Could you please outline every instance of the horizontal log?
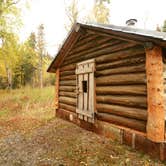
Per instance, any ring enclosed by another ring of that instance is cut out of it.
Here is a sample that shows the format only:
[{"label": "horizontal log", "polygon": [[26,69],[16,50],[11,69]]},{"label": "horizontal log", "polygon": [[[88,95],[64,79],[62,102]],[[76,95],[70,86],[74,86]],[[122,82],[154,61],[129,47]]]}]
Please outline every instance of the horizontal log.
[{"label": "horizontal log", "polygon": [[62,103],[60,101],[59,106],[59,108],[67,110],[67,111],[76,112],[76,107]]},{"label": "horizontal log", "polygon": [[59,100],[60,102],[66,104],[74,106],[76,106],[76,98],[67,97],[61,96],[60,95]]},{"label": "horizontal log", "polygon": [[117,74],[132,73],[141,72],[145,72],[145,64],[138,64],[140,65],[128,66],[120,67],[109,69],[107,69],[99,71],[98,70],[95,72],[95,76],[97,77],[99,76],[103,76],[113,74]]},{"label": "horizontal log", "polygon": [[117,104],[127,106],[131,107],[130,106],[138,108],[147,108],[147,97],[145,96],[135,96],[119,95],[97,95],[97,103],[113,104]]},{"label": "horizontal log", "polygon": [[65,71],[74,70],[75,71],[76,66],[75,62],[74,64],[70,64],[66,65],[62,64],[62,67],[60,68],[60,72]]},{"label": "horizontal log", "polygon": [[107,29],[103,29],[97,30],[98,29],[94,30],[95,29],[92,30],[88,27],[86,27],[86,31],[90,34],[95,35],[93,34],[102,36],[106,37],[110,37],[111,35],[112,38],[119,39],[119,40],[131,42],[131,43],[142,44],[142,43],[133,39],[134,38],[130,39],[129,40],[128,35],[126,32],[126,37],[125,38],[116,34],[117,35],[113,34],[115,32],[112,31],[108,33],[109,32],[101,32],[103,31],[107,31]]},{"label": "horizontal log", "polygon": [[98,77],[96,79],[96,85],[122,85],[137,84],[146,84],[146,74],[144,73],[140,73],[134,74],[134,73],[132,74],[125,74],[113,75]]},{"label": "horizontal log", "polygon": [[[103,49],[105,49],[117,44],[122,43],[122,42],[118,40],[112,39],[112,41],[104,43],[104,44],[97,45],[94,43],[94,45],[89,48],[85,48],[84,50],[77,52],[68,56],[69,57],[65,59],[67,60],[71,60],[73,58],[78,58],[80,56],[90,54],[90,53],[99,51]],[[93,42],[95,41],[91,41]]]},{"label": "horizontal log", "polygon": [[96,106],[98,112],[103,113],[109,113],[120,116],[125,117],[136,119],[143,120],[147,120],[147,110],[142,108],[127,107],[118,105],[106,104],[101,103],[97,103]]},{"label": "horizontal log", "polygon": [[76,88],[76,86],[60,86],[60,91],[73,92],[75,92]]},{"label": "horizontal log", "polygon": [[94,46],[97,47],[102,44],[105,43],[109,43],[111,40],[112,42],[111,37],[104,38],[99,36],[99,37],[94,40],[90,40],[92,41],[85,43],[87,44],[81,45],[78,47],[78,46],[73,49],[71,50],[73,51],[70,51],[69,55],[72,55],[79,52],[84,50],[87,49],[93,48]]},{"label": "horizontal log", "polygon": [[98,113],[97,115],[97,119],[108,122],[114,124],[126,127],[140,131],[141,131],[145,132],[146,130],[146,123],[147,122],[138,120],[122,117],[110,114],[102,113]]},{"label": "horizontal log", "polygon": [[126,86],[122,85],[124,86],[96,86],[96,91],[97,95],[108,95],[111,94],[109,95],[113,94],[126,95],[147,95],[147,89],[146,85],[124,85]]},{"label": "horizontal log", "polygon": [[76,98],[76,93],[72,92],[71,92],[60,91],[59,94],[60,96],[64,96],[69,97]]},{"label": "horizontal log", "polygon": [[142,55],[138,55],[134,56],[136,55],[132,56],[130,55],[126,58],[120,60],[114,61],[113,62],[107,61],[108,63],[97,64],[96,67],[97,71],[100,70],[108,69],[113,68],[127,66],[142,64],[145,64],[145,56],[143,53]]},{"label": "horizontal log", "polygon": [[[113,61],[120,60],[124,59],[124,58],[136,55],[145,54],[144,48],[139,46],[133,47],[135,45],[130,44],[126,44],[121,48],[118,49],[123,51],[119,51],[115,50],[118,52],[113,52],[112,54],[100,56],[101,57],[96,58],[96,63],[104,63],[109,61]],[[122,48],[127,48],[129,49],[122,50]]]},{"label": "horizontal log", "polygon": [[90,35],[76,43],[73,48],[75,49],[76,48],[89,42],[90,41],[94,40],[98,38],[98,36],[94,34],[95,35]]},{"label": "horizontal log", "polygon": [[[89,59],[99,57],[100,56],[101,58],[101,55],[104,56],[107,54],[111,54],[109,56],[111,57],[112,56],[111,53],[114,55],[114,54],[117,55],[118,55],[119,53],[118,51],[118,54],[117,53],[116,51],[124,50],[125,49],[130,48],[136,45],[134,43],[130,43],[122,42],[124,43],[117,44],[107,48],[96,51],[94,51],[88,54],[81,54],[81,53],[76,57],[73,59],[69,61],[69,60],[64,61],[63,64],[65,65],[78,62]],[[129,50],[132,51],[129,53],[133,52],[134,55],[134,51]]]},{"label": "horizontal log", "polygon": [[82,33],[78,40],[79,41],[80,41],[84,39],[90,37],[88,36],[92,36],[88,33]]},{"label": "horizontal log", "polygon": [[76,82],[76,75],[71,75],[67,76],[61,76],[60,79],[61,81],[70,80],[75,80]]},{"label": "horizontal log", "polygon": [[69,80],[65,81],[60,81],[60,86],[69,86],[67,85],[72,86],[76,86],[76,80]]},{"label": "horizontal log", "polygon": [[70,70],[68,71],[61,71],[60,74],[62,76],[74,75],[75,74],[75,70]]}]

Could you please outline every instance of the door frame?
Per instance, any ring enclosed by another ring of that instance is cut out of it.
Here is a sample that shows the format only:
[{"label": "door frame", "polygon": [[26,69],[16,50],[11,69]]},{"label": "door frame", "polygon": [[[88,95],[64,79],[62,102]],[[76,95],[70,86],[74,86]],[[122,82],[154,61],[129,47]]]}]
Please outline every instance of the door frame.
[{"label": "door frame", "polygon": [[[96,95],[95,91],[96,87],[95,82],[95,77],[94,73],[96,69],[95,66],[95,59],[91,59],[89,60],[83,61],[76,64],[76,68],[75,72],[76,74],[76,84],[77,98],[76,113],[78,114],[78,118],[87,121],[91,123],[94,123],[94,118],[96,110]],[[83,91],[83,81],[87,81],[87,93]],[[85,103],[84,98],[86,99],[84,95],[87,95],[87,103]],[[87,104],[86,108],[88,108],[86,111],[84,108],[84,104]],[[80,108],[82,107],[83,109]],[[87,94],[84,94],[85,93]]]}]

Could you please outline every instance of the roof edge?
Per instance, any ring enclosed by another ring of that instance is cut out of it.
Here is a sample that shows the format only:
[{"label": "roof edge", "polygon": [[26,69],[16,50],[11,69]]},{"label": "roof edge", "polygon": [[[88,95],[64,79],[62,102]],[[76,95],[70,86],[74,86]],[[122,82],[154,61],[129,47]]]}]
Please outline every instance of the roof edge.
[{"label": "roof edge", "polygon": [[[59,47],[58,51],[54,59],[51,63],[47,70],[47,72],[54,73],[55,73],[57,67],[54,65],[54,62],[56,62],[60,54],[62,54],[65,49],[70,43],[72,39],[71,38],[74,33],[79,33],[81,26],[81,24],[76,22],[77,23],[74,23],[71,29],[67,34],[62,43],[61,47]],[[53,69],[53,66],[55,66],[55,69]]]},{"label": "roof edge", "polygon": [[166,33],[162,32],[159,32],[151,30],[146,30],[142,29],[134,28],[123,26],[109,25],[101,24],[97,24],[87,23],[87,24],[76,22],[72,27],[71,29],[64,40],[62,45],[58,50],[58,52],[54,59],[50,65],[47,70],[47,72],[54,73],[55,73],[57,68],[60,66],[63,61],[64,57],[66,56],[69,49],[71,49],[76,40],[77,40],[80,33],[79,32],[84,29],[90,29],[97,32],[99,31],[103,33],[107,33],[109,35],[115,35],[113,34],[119,35],[116,37],[120,36],[125,39],[129,39],[135,41],[137,41],[143,44],[146,42],[153,42],[156,44],[166,47]]}]

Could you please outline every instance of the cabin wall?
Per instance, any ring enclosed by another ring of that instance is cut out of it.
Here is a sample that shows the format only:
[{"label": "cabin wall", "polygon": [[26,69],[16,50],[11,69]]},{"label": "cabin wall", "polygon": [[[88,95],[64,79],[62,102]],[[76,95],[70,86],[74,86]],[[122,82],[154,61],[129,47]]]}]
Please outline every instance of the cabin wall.
[{"label": "cabin wall", "polygon": [[103,121],[105,121],[122,126],[128,127],[137,130],[145,132],[146,128],[147,112],[147,90],[146,85],[145,56],[145,51],[143,46],[139,45],[134,42],[117,39],[106,36],[88,34],[81,37],[70,51],[68,56],[64,60],[60,68],[59,100],[59,108],[73,112],[76,112],[76,77],[75,72],[76,64],[85,60],[92,59],[94,58],[96,62],[96,70],[95,74],[96,88],[96,102],[97,118]]},{"label": "cabin wall", "polygon": [[[166,48],[162,48],[163,62],[163,73],[164,87],[164,102],[165,116],[165,127],[166,125]],[[166,132],[166,126],[165,128],[165,134]],[[166,140],[166,137],[165,138]]]}]

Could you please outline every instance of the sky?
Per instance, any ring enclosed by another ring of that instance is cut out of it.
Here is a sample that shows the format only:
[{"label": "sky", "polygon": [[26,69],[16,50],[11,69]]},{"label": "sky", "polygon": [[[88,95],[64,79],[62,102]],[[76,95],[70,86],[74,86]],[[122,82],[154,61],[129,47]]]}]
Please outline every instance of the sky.
[{"label": "sky", "polygon": [[[66,38],[67,32],[64,25],[68,22],[67,17],[65,13],[65,5],[64,0],[28,0],[30,9],[22,8],[22,13],[23,25],[19,32],[20,39],[23,41],[29,36],[31,32],[37,32],[37,29],[40,24],[44,24],[45,29],[45,33],[46,49],[52,56],[56,55],[58,49],[58,45],[62,43],[62,41]],[[156,29],[157,24],[161,27],[166,17],[166,12],[164,12],[166,9],[166,0],[111,0],[111,3],[109,4],[110,12],[110,23],[116,25],[120,25],[125,26],[125,21],[131,18],[135,18],[138,20],[137,27],[145,29],[152,29],[152,30]],[[79,8],[80,14],[82,18],[89,12],[92,7],[94,0],[79,0]],[[71,0],[66,0],[67,3]],[[81,22],[81,17],[80,20]]]}]

